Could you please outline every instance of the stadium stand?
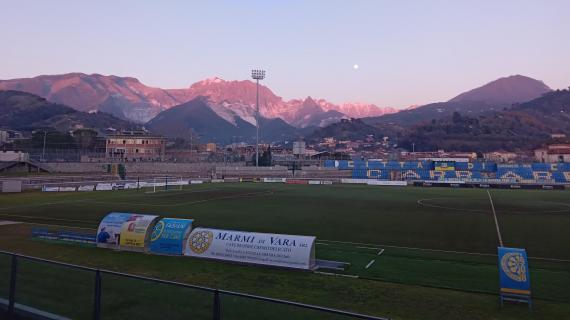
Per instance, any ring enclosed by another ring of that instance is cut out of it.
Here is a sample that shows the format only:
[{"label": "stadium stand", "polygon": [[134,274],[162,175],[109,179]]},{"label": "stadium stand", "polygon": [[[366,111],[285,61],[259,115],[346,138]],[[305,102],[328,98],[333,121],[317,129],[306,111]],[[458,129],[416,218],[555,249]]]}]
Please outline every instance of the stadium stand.
[{"label": "stadium stand", "polygon": [[328,160],[324,162],[324,168],[343,170],[352,170],[352,178],[357,179],[397,180],[444,181],[497,181],[507,183],[561,183],[566,184],[570,183],[570,163],[499,164],[492,162],[476,161],[472,162],[434,161],[429,160],[411,161],[386,161],[372,160],[368,161],[362,160]]}]

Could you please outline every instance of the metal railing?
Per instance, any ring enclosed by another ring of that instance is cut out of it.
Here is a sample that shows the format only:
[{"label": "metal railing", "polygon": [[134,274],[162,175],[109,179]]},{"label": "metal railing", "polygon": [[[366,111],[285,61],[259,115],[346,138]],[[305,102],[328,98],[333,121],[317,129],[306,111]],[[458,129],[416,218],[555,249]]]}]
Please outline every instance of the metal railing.
[{"label": "metal railing", "polygon": [[[386,320],[387,318],[372,316],[325,307],[260,296],[249,294],[194,285],[142,276],[107,270],[88,267],[19,254],[4,251],[0,251],[0,256],[10,257],[9,285],[8,300],[7,307],[5,313],[8,319],[15,319],[18,312],[16,302],[16,294],[18,291],[18,284],[19,264],[20,260],[24,260],[47,264],[64,268],[69,268],[93,273],[94,280],[92,291],[93,296],[92,305],[92,314],[91,319],[98,320],[102,319],[101,306],[101,300],[103,292],[102,279],[104,275],[108,275],[128,279],[132,279],[144,282],[197,290],[213,294],[211,317],[207,317],[208,319],[219,320],[224,319],[222,312],[222,302],[221,295],[243,298],[254,301],[260,301],[276,305],[283,305],[317,312],[334,316],[338,316],[355,319]],[[253,316],[257,310],[250,310]],[[294,317],[286,317],[289,319],[294,319]],[[32,308],[35,306],[26,306]],[[64,304],[67,302],[60,302]]]}]

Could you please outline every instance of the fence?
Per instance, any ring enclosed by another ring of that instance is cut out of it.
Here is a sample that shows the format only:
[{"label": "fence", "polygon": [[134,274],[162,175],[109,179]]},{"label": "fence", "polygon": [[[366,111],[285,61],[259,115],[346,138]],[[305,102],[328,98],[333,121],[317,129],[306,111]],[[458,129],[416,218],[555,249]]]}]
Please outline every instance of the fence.
[{"label": "fence", "polygon": [[[7,287],[0,295],[0,317],[15,319],[21,317],[49,319],[122,319],[126,318],[141,319],[211,319],[215,320],[228,319],[371,319],[378,320],[382,318],[317,306],[212,288],[87,267],[0,251],[0,288]],[[6,300],[2,296],[7,292]]]}]

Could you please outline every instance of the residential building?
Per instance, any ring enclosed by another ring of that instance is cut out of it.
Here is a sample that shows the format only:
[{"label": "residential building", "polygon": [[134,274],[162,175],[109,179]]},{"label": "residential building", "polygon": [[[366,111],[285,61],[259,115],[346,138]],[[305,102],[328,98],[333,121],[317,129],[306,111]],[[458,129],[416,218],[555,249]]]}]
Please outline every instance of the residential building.
[{"label": "residential building", "polygon": [[111,135],[106,138],[106,157],[109,159],[115,159],[123,161],[160,161],[164,159],[166,141],[163,137],[137,132],[125,132],[115,135]]},{"label": "residential building", "polygon": [[534,150],[535,159],[540,162],[545,163],[570,162],[570,144],[551,144],[541,148]]}]

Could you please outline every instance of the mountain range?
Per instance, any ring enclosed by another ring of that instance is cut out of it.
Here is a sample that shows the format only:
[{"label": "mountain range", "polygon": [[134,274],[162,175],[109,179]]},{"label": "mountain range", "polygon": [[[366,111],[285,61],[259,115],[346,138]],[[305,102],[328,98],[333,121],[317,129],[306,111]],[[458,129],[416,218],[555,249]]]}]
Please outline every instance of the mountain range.
[{"label": "mountain range", "polygon": [[[0,80],[0,90],[16,90],[32,93],[53,102],[63,104],[84,112],[103,111],[123,119],[139,123],[146,123],[161,112],[174,106],[183,104],[200,96],[208,97],[208,105],[216,114],[235,126],[240,121],[245,121],[255,126],[256,83],[248,80],[238,81],[228,81],[218,78],[212,78],[197,82],[185,89],[165,89],[149,87],[132,77],[105,76],[98,74],[69,73],[60,75],[44,75],[32,78],[25,78],[6,80]],[[381,108],[371,104],[353,103],[335,104],[322,99],[315,100],[311,98],[286,100],[276,95],[266,86],[260,85],[260,115],[268,119],[280,118],[292,126],[298,127],[323,126],[344,118],[377,116],[398,111],[392,108]]]},{"label": "mountain range", "polygon": [[497,79],[482,86],[460,94],[448,101],[444,102],[430,103],[425,105],[404,110],[379,117],[369,117],[363,120],[366,124],[373,124],[403,126],[405,127],[431,121],[431,120],[443,118],[451,115],[455,112],[473,116],[486,112],[499,111],[510,107],[515,103],[520,103],[532,100],[552,90],[541,81],[520,75],[514,75]]},{"label": "mountain range", "polygon": [[414,143],[416,150],[421,151],[436,150],[440,149],[458,151],[489,151],[504,150],[508,151],[527,150],[533,150],[548,141],[552,133],[562,133],[570,137],[570,90],[557,90],[546,93],[539,97],[527,102],[514,104],[510,107],[500,111],[481,113],[477,115],[463,114],[456,112],[449,116],[411,127],[404,131],[400,140],[400,145],[409,150]]},{"label": "mountain range", "polygon": [[79,111],[67,106],[50,102],[45,99],[35,95],[19,91],[0,91],[0,128],[6,128],[23,131],[30,131],[38,129],[52,128],[62,132],[66,132],[75,128],[93,128],[103,133],[108,128],[112,128],[118,130],[123,130],[140,129],[140,127],[132,123],[102,112],[90,113]]},{"label": "mountain range", "polygon": [[[479,144],[498,146],[491,141],[507,141],[499,146],[505,150],[518,143],[503,137],[513,133],[519,140],[530,134],[537,141],[554,131],[569,132],[564,99],[554,99],[555,94],[565,94],[553,91],[541,81],[518,75],[498,79],[480,87],[458,95],[449,101],[411,107],[398,112],[394,109],[381,109],[373,105],[359,104],[335,105],[323,99],[304,98],[285,101],[265,86],[260,86],[260,128],[262,141],[282,141],[301,136],[314,141],[330,136],[346,139],[358,140],[372,134],[378,137],[386,136],[397,139],[401,145],[416,143],[418,150],[439,147],[457,149],[465,149],[473,145],[461,142],[480,139]],[[139,124],[154,115],[144,126],[154,132],[172,138],[181,138],[197,135],[206,140],[224,143],[235,141],[253,141],[255,137],[255,83],[248,81],[230,81],[214,78],[198,82],[186,89],[174,89],[166,90],[144,86],[137,79],[75,73],[58,76],[42,76],[34,78],[0,81],[0,90],[7,87],[28,91],[40,92],[56,103],[28,93],[9,91],[0,91],[0,126],[16,129],[50,126],[63,131],[79,126],[126,128],[133,128],[135,124],[126,120],[135,117]],[[547,113],[547,108],[554,108],[561,113]],[[512,131],[504,131],[493,126],[505,126]],[[524,130],[525,125],[537,130]],[[66,107],[66,103],[73,104],[74,108]],[[347,119],[364,117],[359,121]],[[381,116],[363,117],[385,113]],[[544,103],[535,102],[548,98]]]}]

